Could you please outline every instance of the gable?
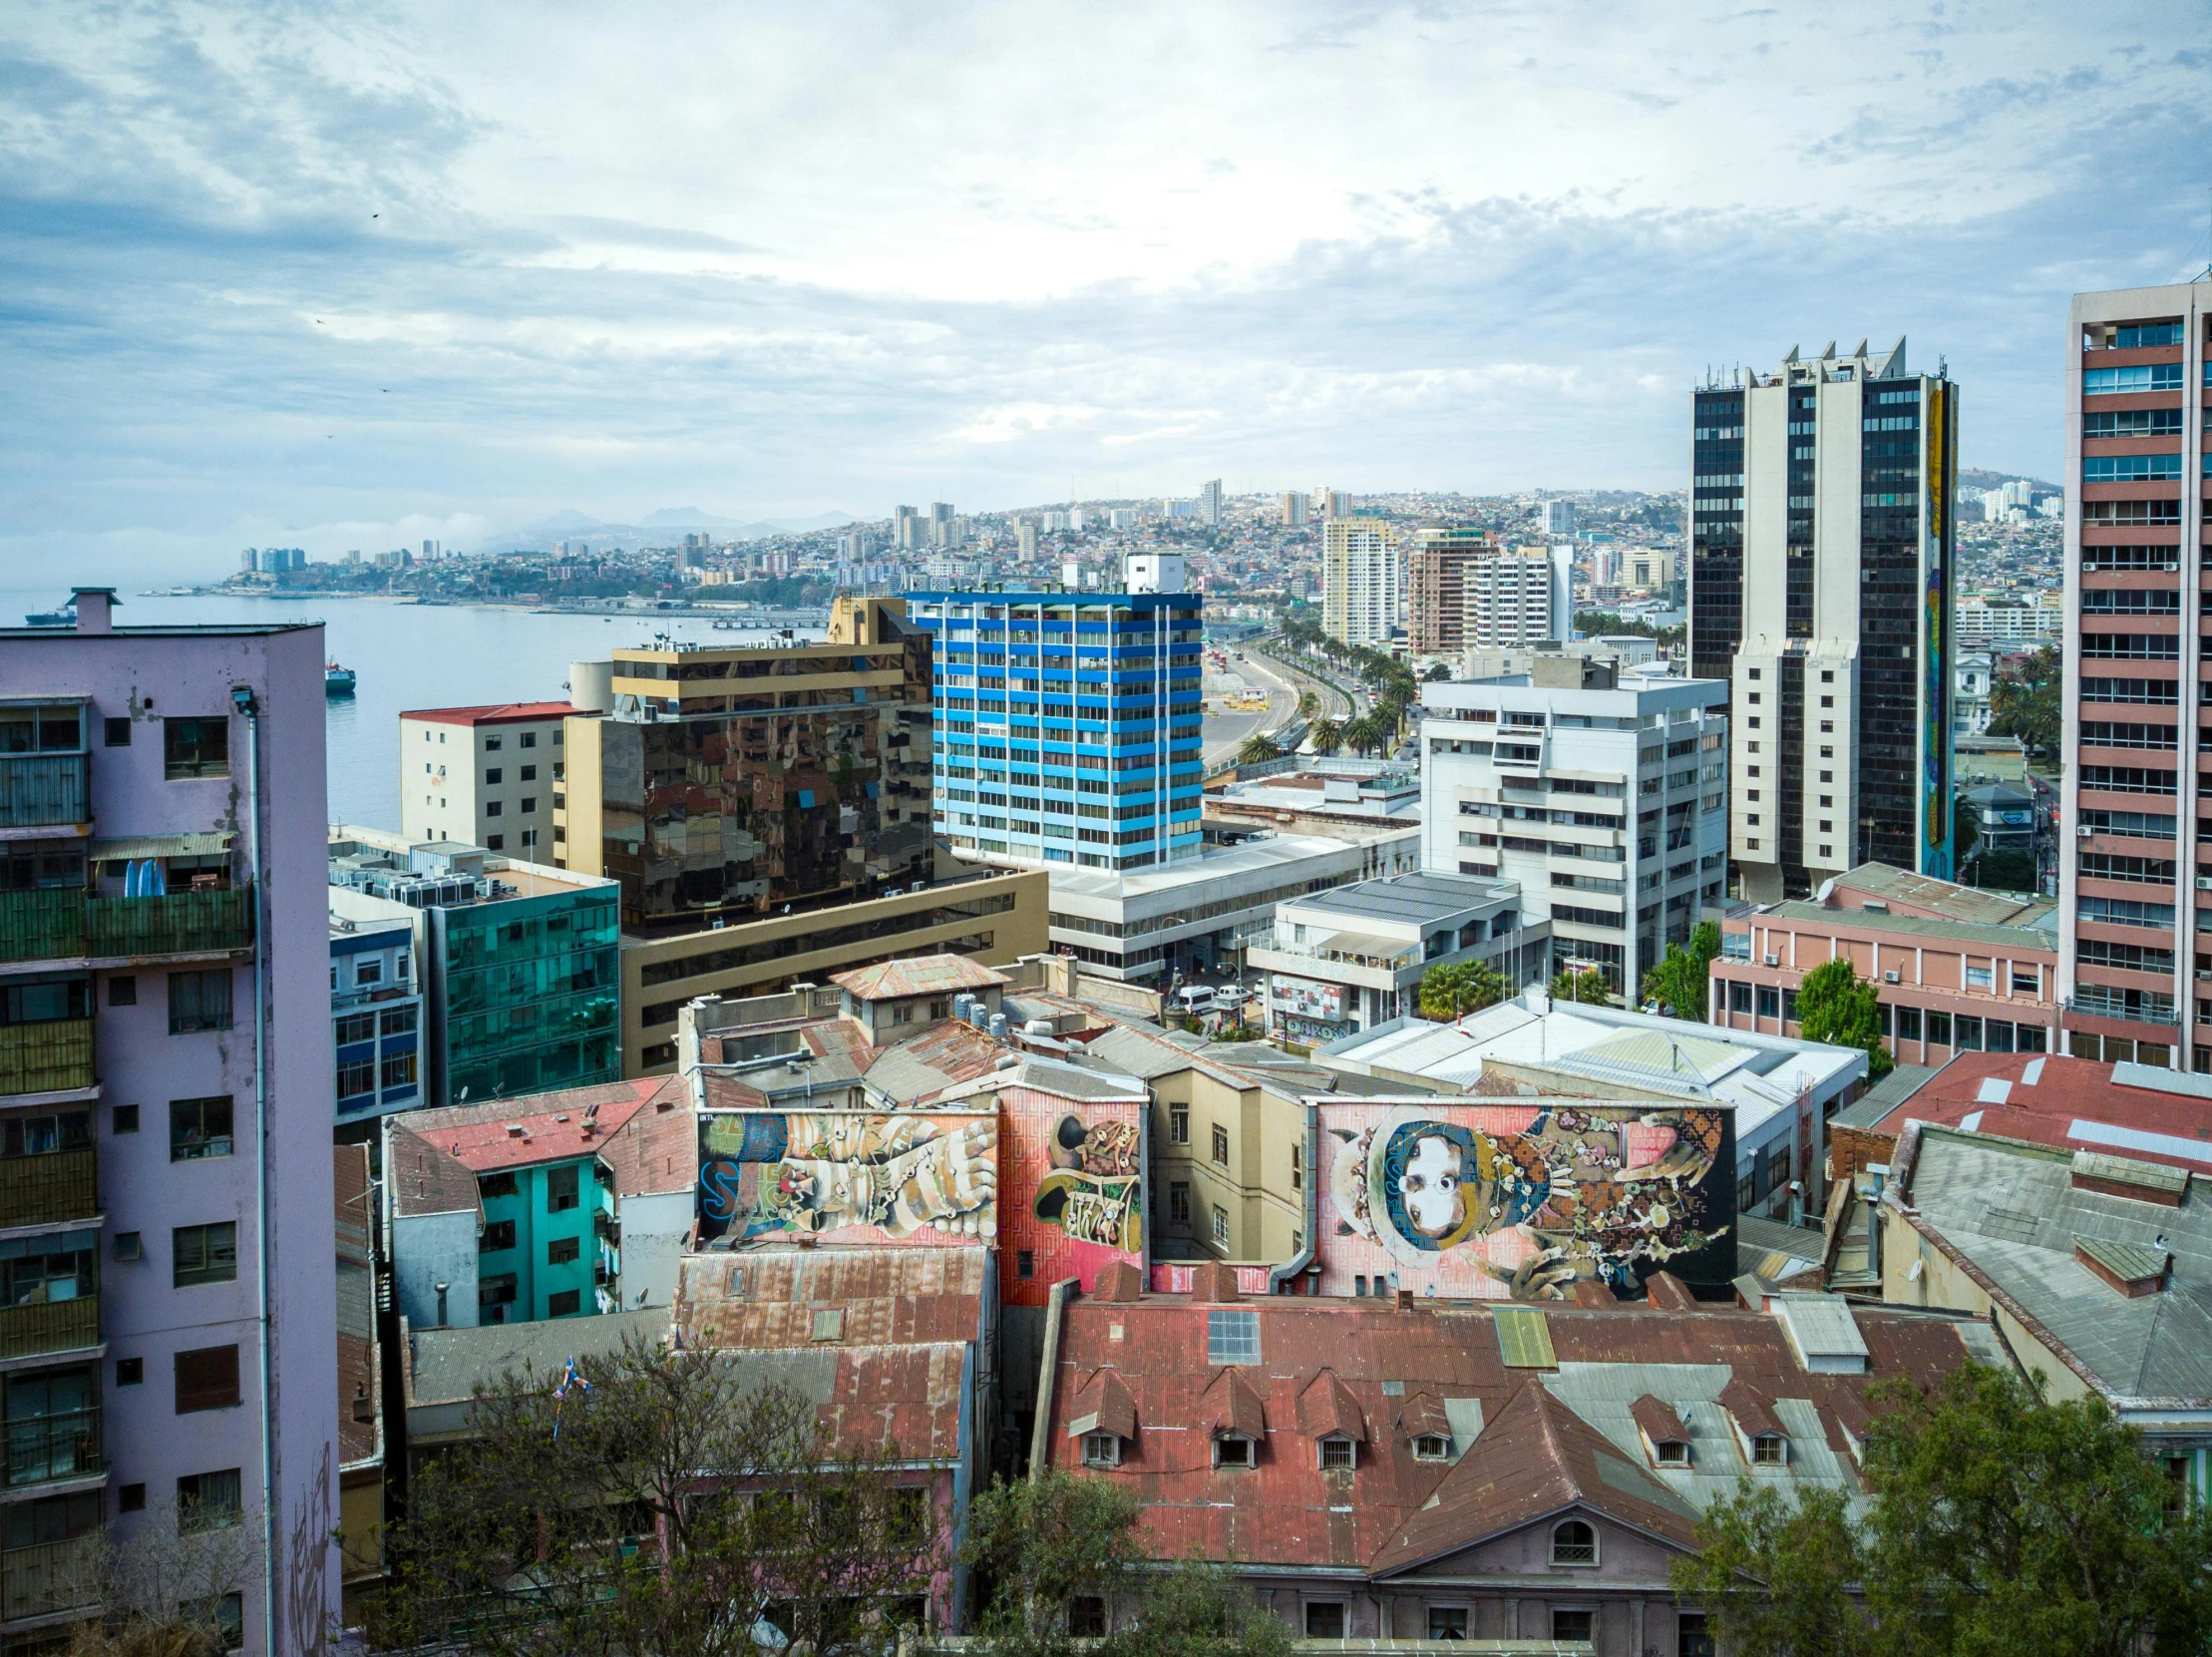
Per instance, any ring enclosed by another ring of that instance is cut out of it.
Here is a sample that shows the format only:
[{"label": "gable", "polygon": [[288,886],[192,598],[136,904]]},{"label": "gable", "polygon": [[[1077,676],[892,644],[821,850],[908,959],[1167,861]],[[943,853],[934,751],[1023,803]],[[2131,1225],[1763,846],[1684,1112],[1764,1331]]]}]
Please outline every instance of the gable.
[{"label": "gable", "polygon": [[1404,1583],[1491,1580],[1503,1575],[1568,1574],[1550,1560],[1553,1527],[1569,1518],[1580,1518],[1597,1532],[1599,1561],[1594,1567],[1572,1567],[1572,1576],[1597,1581],[1663,1577],[1672,1559],[1694,1551],[1684,1543],[1628,1525],[1593,1506],[1575,1500],[1522,1525],[1402,1572],[1388,1573],[1387,1580]]}]

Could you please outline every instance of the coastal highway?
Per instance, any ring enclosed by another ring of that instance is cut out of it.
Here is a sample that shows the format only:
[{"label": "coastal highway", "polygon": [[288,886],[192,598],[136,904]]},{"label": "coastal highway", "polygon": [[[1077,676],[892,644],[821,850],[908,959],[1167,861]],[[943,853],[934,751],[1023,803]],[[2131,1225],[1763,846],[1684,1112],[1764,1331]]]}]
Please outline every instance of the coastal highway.
[{"label": "coastal highway", "polygon": [[1260,712],[1211,714],[1205,719],[1203,729],[1203,762],[1209,771],[1233,758],[1245,740],[1254,734],[1277,731],[1294,719],[1298,695],[1290,678],[1278,663],[1247,650],[1244,660],[1231,662],[1231,670],[1269,691],[1268,707]]}]

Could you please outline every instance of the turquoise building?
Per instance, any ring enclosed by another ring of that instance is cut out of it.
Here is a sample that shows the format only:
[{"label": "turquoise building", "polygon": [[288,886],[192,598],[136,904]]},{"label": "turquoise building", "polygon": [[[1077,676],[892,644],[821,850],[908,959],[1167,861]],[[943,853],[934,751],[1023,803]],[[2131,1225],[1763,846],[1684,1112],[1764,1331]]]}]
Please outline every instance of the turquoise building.
[{"label": "turquoise building", "polygon": [[600,1291],[617,1280],[620,1262],[613,1229],[615,1198],[612,1174],[594,1155],[477,1174],[484,1219],[477,1266],[479,1323],[527,1322],[601,1312]]}]

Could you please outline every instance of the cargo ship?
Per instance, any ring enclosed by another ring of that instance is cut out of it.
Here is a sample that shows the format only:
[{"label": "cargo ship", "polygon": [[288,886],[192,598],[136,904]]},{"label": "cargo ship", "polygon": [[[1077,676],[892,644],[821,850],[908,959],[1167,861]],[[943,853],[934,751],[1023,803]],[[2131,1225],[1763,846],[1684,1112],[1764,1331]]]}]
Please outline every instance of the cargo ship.
[{"label": "cargo ship", "polygon": [[344,666],[329,658],[326,662],[325,679],[326,695],[336,697],[351,696],[355,693],[357,675],[354,670]]}]

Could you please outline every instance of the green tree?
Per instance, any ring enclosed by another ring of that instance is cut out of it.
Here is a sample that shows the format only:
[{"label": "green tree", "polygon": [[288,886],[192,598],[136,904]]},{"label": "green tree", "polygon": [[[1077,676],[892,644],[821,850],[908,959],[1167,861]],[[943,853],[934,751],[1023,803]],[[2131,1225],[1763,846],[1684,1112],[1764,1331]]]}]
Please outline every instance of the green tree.
[{"label": "green tree", "polygon": [[1438,1021],[1449,1021],[1497,1004],[1505,998],[1509,988],[1502,974],[1486,962],[1466,961],[1429,967],[1418,984],[1417,1010],[1421,1018]]},{"label": "green tree", "polygon": [[1749,1486],[1707,1508],[1697,1527],[1698,1550],[1671,1567],[1676,1593],[1712,1618],[1721,1648],[1750,1657],[1850,1657],[1874,1651],[1908,1657],[2007,1657],[2017,1652],[2082,1657],[2178,1657],[2212,1650],[2212,1522],[2097,1398],[2045,1403],[2008,1373],[1970,1365],[1929,1395],[1899,1382],[1879,1389],[1861,1473],[1870,1501],[1862,1520],[1835,1493],[1807,1489],[1792,1506],[1773,1491]]},{"label": "green tree", "polygon": [[1840,956],[1804,974],[1797,992],[1796,1017],[1803,1039],[1864,1048],[1869,1054],[1869,1079],[1878,1079],[1889,1072],[1895,1062],[1882,1044],[1878,996],[1873,984],[1859,979],[1849,959]]},{"label": "green tree", "polygon": [[1427,682],[1450,682],[1452,677],[1451,670],[1447,663],[1439,661],[1431,665],[1425,676]]},{"label": "green tree", "polygon": [[1310,719],[1318,711],[1319,699],[1316,693],[1310,689],[1300,690],[1297,702],[1297,713],[1299,717]]},{"label": "green tree", "polygon": [[1311,727],[1310,740],[1313,752],[1318,755],[1327,756],[1335,754],[1343,744],[1344,736],[1343,727],[1334,719],[1322,718]]},{"label": "green tree", "polygon": [[1254,734],[1245,739],[1239,750],[1238,760],[1241,765],[1256,765],[1270,762],[1282,758],[1282,749],[1270,734],[1263,732]]},{"label": "green tree", "polygon": [[1982,829],[1981,813],[1975,802],[1962,793],[1953,797],[1953,843],[1956,866],[1964,872],[1978,857],[1977,848]]},{"label": "green tree", "polygon": [[1985,888],[2007,892],[2033,892],[2036,885],[2036,867],[2032,855],[2024,851],[1992,851],[1976,860],[1974,867],[1974,883]]},{"label": "green tree", "polygon": [[1605,1004],[1612,999],[1613,987],[1610,979],[1601,971],[1573,971],[1562,969],[1551,980],[1550,993],[1554,1001],[1572,1003]]},{"label": "green tree", "polygon": [[2057,645],[2053,642],[2008,662],[1997,676],[1991,691],[1991,732],[2019,738],[2031,757],[2054,755],[2062,733],[2062,665]]},{"label": "green tree", "polygon": [[1720,953],[1720,934],[1716,923],[1704,922],[1692,928],[1686,949],[1680,944],[1669,944],[1663,960],[1645,974],[1641,993],[1646,1000],[1656,1000],[1681,1018],[1701,1021],[1706,1015],[1710,964]]}]

